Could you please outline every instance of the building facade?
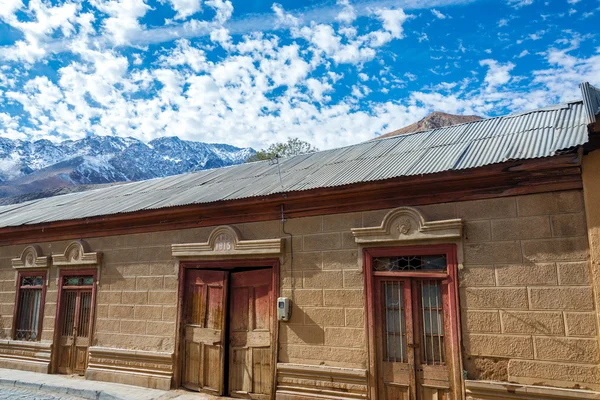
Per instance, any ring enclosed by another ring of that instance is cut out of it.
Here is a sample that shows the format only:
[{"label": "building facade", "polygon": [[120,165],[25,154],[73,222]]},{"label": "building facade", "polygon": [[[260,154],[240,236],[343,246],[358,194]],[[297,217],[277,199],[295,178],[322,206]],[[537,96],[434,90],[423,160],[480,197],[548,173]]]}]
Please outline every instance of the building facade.
[{"label": "building facade", "polygon": [[[338,186],[322,184],[308,190],[280,190],[271,194],[157,208],[130,209],[126,202],[178,186],[178,177],[135,184],[140,190],[129,193],[126,186],[73,195],[0,208],[0,367],[51,373],[78,373],[90,379],[165,389],[181,387],[217,395],[263,399],[574,399],[597,398],[600,394],[600,150],[596,150],[599,125],[587,118],[580,145],[554,148],[548,156],[515,158],[463,170],[442,170],[415,175],[407,174]],[[584,101],[573,106],[578,113],[596,115],[600,92],[584,86]],[[372,143],[362,156],[378,152],[393,157],[390,145],[420,138],[415,136]],[[278,298],[292,305],[289,318],[278,318]],[[226,169],[237,178],[254,165]],[[312,172],[317,180],[328,173],[323,163]],[[275,184],[294,178],[285,173],[274,176]],[[205,184],[187,185],[179,198],[191,187],[197,195]],[[234,179],[228,193],[247,186]],[[428,140],[441,138],[447,131],[428,133]],[[336,165],[340,152],[323,155]],[[465,124],[477,131],[485,122]],[[342,150],[349,155],[359,145]],[[380,162],[370,173],[384,169]]]}]

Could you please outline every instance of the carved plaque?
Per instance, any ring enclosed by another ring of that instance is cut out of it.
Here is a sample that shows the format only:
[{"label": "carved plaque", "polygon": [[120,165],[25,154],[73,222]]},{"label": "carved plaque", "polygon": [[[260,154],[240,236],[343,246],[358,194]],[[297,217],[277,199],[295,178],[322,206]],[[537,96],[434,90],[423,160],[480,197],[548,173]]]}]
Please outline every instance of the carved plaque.
[{"label": "carved plaque", "polygon": [[215,241],[214,250],[217,251],[231,251],[233,248],[233,240],[231,236],[224,233],[220,233],[217,237]]}]

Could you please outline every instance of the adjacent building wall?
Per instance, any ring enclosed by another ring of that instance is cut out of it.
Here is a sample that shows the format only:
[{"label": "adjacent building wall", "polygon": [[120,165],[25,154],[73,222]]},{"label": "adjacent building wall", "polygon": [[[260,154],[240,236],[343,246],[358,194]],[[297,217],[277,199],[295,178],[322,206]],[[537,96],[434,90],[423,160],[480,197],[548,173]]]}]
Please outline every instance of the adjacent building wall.
[{"label": "adjacent building wall", "polygon": [[[460,255],[460,299],[462,319],[463,359],[469,381],[499,380],[562,387],[600,388],[596,308],[593,298],[588,259],[588,242],[582,191],[553,193],[418,207],[430,220],[460,218],[465,220],[465,236]],[[367,350],[365,331],[364,284],[360,254],[350,228],[378,226],[388,210],[373,211],[290,219],[284,224],[292,239],[282,232],[280,220],[236,225],[244,239],[287,238],[281,268],[281,295],[290,297],[294,304],[291,322],[280,323],[279,342],[278,386],[281,399],[294,398],[293,393],[320,390],[335,394],[349,393],[352,398],[366,396]],[[166,388],[172,375],[176,327],[177,289],[177,263],[171,255],[171,243],[205,242],[213,227],[86,239],[92,250],[103,253],[97,296],[95,332],[87,378]],[[18,256],[25,245],[0,247],[0,341],[0,354],[8,351],[15,292],[15,274],[9,259]],[[52,266],[45,311],[43,343],[51,343],[56,309],[56,269]],[[45,255],[63,252],[68,242],[41,243]],[[9,357],[0,355],[0,366],[24,367],[9,363]],[[142,368],[145,374],[132,374]]]}]

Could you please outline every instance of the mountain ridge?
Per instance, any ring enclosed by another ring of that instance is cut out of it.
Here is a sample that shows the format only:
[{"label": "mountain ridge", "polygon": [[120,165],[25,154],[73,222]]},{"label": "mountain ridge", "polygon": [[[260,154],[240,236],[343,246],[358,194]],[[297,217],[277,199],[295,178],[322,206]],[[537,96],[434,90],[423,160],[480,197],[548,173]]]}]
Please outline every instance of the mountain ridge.
[{"label": "mountain ridge", "polygon": [[[215,144],[183,140],[175,136],[158,138],[146,143],[132,137],[100,136],[91,135],[79,140],[67,140],[55,143],[45,139],[34,141],[13,140],[6,138],[0,138],[0,197],[10,197],[17,201],[23,196],[30,198],[32,193],[48,191],[53,194],[61,189],[81,185],[89,186],[141,180],[167,176],[243,163],[256,151],[251,148],[241,148],[226,144]],[[42,192],[39,197],[45,197]]]}]

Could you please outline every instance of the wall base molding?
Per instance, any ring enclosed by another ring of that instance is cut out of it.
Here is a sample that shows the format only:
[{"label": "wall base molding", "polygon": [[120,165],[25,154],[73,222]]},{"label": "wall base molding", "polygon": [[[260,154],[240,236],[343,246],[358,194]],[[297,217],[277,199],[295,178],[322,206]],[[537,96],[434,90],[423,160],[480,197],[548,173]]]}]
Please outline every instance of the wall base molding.
[{"label": "wall base molding", "polygon": [[14,340],[0,340],[0,367],[5,368],[29,371],[43,373],[49,373],[52,347],[52,343],[18,341]]},{"label": "wall base molding", "polygon": [[277,400],[341,399],[345,400],[362,399],[367,399],[367,371],[363,369],[356,369],[287,363],[277,363],[277,385],[276,396]]},{"label": "wall base molding", "polygon": [[155,389],[168,390],[171,388],[171,383],[173,372],[173,353],[165,353],[96,347],[89,347],[89,360],[88,367],[85,374],[86,379],[127,384],[146,387]]},{"label": "wall base molding", "polygon": [[600,392],[590,391],[586,390],[558,388],[530,385],[524,385],[504,382],[488,381],[481,381],[465,380],[466,400],[493,400],[508,399],[531,400],[573,400],[600,399]]}]

